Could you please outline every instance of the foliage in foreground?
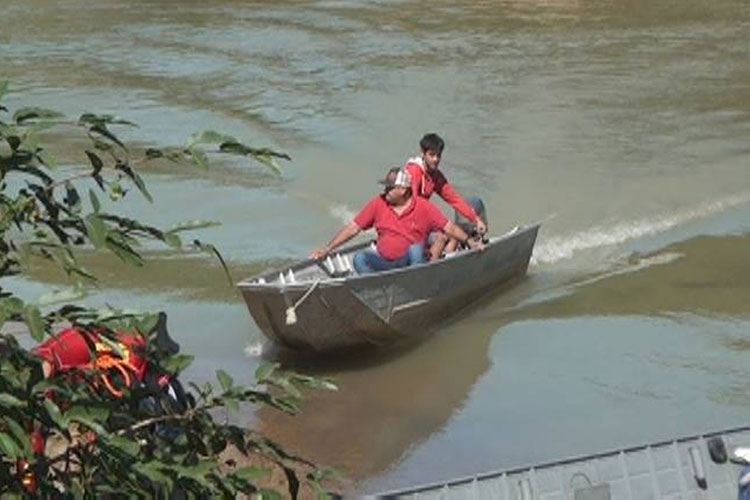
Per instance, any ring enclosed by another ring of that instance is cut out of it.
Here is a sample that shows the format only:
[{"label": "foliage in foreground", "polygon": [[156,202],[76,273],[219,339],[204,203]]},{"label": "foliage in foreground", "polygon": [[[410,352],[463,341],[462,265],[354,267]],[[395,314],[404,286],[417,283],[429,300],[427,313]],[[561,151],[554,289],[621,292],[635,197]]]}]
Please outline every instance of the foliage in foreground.
[{"label": "foliage in foreground", "polygon": [[[177,399],[145,383],[123,388],[123,397],[116,398],[102,388],[102,374],[96,370],[67,371],[45,379],[39,359],[20,347],[15,337],[3,334],[0,338],[0,494],[3,498],[34,493],[44,496],[104,497],[109,496],[171,497],[176,492],[189,497],[234,497],[239,493],[260,493],[265,497],[277,497],[280,493],[257,486],[270,471],[261,467],[241,465],[226,457],[231,448],[236,456],[260,456],[284,470],[289,495],[296,496],[303,482],[324,496],[320,482],[330,474],[289,453],[265,437],[232,423],[227,417],[245,404],[264,405],[295,414],[300,396],[299,386],[336,389],[330,382],[283,371],[275,364],[264,363],[256,372],[257,387],[238,386],[226,372],[217,370],[217,385],[195,386]],[[136,266],[144,261],[139,249],[147,239],[182,249],[181,232],[214,224],[198,220],[163,230],[103,208],[100,195],[119,202],[134,188],[151,202],[152,197],[137,169],[147,162],[159,159],[208,167],[208,153],[245,155],[277,171],[276,159],[290,157],[272,150],[249,147],[228,136],[209,131],[192,137],[184,148],[146,149],[137,157],[112,130],[116,126],[136,126],[132,123],[110,115],[84,114],[74,123],[54,111],[37,108],[10,110],[0,105],[0,281],[0,326],[12,321],[24,322],[35,341],[41,341],[65,324],[83,331],[95,333],[114,353],[119,355],[118,332],[138,332],[150,339],[146,356],[151,371],[174,378],[190,364],[191,357],[160,349],[155,338],[158,315],[127,312],[114,308],[94,310],[75,304],[98,280],[78,262],[76,251],[83,247],[106,251]],[[54,262],[76,283],[70,289],[46,295],[36,302],[24,301],[6,286],[8,277],[22,275],[34,258]],[[85,135],[90,145],[80,155],[85,167],[63,169],[39,137],[52,128]],[[33,430],[41,430],[47,437],[45,453],[34,453]],[[191,246],[218,255],[215,247],[195,240]],[[0,102],[9,87],[0,81]],[[82,183],[92,186],[83,193]]]}]

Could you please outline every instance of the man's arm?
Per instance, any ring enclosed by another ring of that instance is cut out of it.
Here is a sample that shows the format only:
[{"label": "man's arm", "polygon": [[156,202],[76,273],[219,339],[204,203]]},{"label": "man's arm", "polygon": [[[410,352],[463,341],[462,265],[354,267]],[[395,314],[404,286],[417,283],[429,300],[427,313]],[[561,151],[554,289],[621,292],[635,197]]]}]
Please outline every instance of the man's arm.
[{"label": "man's arm", "polygon": [[473,224],[485,226],[478,216],[473,208],[452,186],[442,172],[437,172],[435,180],[435,192],[440,196],[453,208]]},{"label": "man's arm", "polygon": [[436,184],[436,190],[440,196],[464,217],[477,227],[479,234],[485,234],[487,231],[486,223],[480,218],[473,208],[447,181],[443,175],[442,182]]},{"label": "man's arm", "polygon": [[406,171],[410,173],[411,180],[412,196],[421,196],[423,178],[423,173],[422,169],[418,164],[411,162],[407,162],[405,167]]},{"label": "man's arm", "polygon": [[471,249],[483,250],[485,247],[482,242],[469,237],[461,228],[449,220],[442,230],[447,234],[447,235],[457,239],[459,241],[468,245]]},{"label": "man's arm", "polygon": [[310,258],[316,260],[323,258],[335,249],[342,245],[358,234],[361,230],[357,223],[351,222],[337,233],[326,246],[315,250],[311,253]]}]

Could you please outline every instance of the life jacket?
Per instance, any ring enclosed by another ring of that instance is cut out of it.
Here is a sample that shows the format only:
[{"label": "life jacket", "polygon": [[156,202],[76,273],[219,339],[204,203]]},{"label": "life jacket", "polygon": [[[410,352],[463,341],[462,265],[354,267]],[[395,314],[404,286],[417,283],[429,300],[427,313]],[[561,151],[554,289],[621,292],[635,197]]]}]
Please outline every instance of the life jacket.
[{"label": "life jacket", "polygon": [[135,380],[142,382],[146,374],[147,364],[145,356],[146,340],[142,335],[136,332],[118,332],[116,341],[105,342],[100,334],[76,328],[69,328],[50,338],[32,350],[33,353],[49,363],[51,368],[50,376],[76,370],[93,372],[107,390],[115,397],[122,397],[122,390],[114,386],[110,375],[119,374],[125,387],[131,387]]},{"label": "life jacket", "polygon": [[[146,356],[147,339],[138,332],[116,332],[116,340],[102,338],[100,334],[74,327],[66,329],[33,348],[31,352],[49,363],[51,370],[48,376],[69,374],[71,383],[76,383],[84,378],[78,374],[91,373],[96,387],[102,387],[115,398],[122,398],[124,388],[131,388],[136,384],[142,384],[150,388],[151,392],[168,400],[170,407],[178,411],[183,411],[195,402],[185,392],[178,380],[172,374],[155,372],[149,368]],[[170,338],[166,328],[166,315],[161,312],[153,334],[156,350],[170,356],[179,352],[179,345]],[[28,493],[35,494],[37,487],[36,474],[25,460],[19,460],[17,467],[18,476]],[[37,426],[30,424],[30,442],[35,454],[45,454],[46,434]],[[165,406],[149,402],[156,412]]]}]

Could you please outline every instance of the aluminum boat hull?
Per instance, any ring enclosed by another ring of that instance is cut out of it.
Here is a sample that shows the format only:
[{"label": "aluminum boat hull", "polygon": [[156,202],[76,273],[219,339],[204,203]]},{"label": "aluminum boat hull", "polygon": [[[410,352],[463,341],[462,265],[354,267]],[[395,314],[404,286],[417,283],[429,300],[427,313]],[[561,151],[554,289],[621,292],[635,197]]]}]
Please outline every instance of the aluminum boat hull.
[{"label": "aluminum boat hull", "polygon": [[274,342],[296,349],[323,351],[367,345],[385,345],[420,337],[436,325],[526,273],[538,231],[539,225],[518,228],[500,237],[492,238],[483,251],[468,250],[459,252],[438,261],[372,274],[358,275],[351,264],[353,255],[371,243],[350,246],[325,262],[305,260],[284,269],[267,272],[238,283],[251,315],[263,333]]}]

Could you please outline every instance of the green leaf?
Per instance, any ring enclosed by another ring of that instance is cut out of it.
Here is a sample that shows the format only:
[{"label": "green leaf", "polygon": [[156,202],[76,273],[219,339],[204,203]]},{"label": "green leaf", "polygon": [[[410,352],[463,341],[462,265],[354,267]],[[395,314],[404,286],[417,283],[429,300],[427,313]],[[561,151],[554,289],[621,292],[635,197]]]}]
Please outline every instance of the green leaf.
[{"label": "green leaf", "polygon": [[89,150],[85,150],[85,154],[86,154],[92,166],[93,170],[91,176],[95,176],[99,175],[104,166],[103,162],[99,156],[95,153]]},{"label": "green leaf", "polygon": [[78,500],[84,500],[86,497],[86,491],[82,482],[84,478],[80,477],[73,476],[71,481],[70,488],[75,499]]},{"label": "green leaf", "polygon": [[193,241],[193,245],[203,252],[214,255],[219,261],[224,271],[226,277],[230,286],[234,286],[234,281],[223,257],[216,247],[211,244],[203,243],[197,239]]},{"label": "green leaf", "polygon": [[324,390],[337,391],[338,387],[331,379],[313,377],[294,374],[292,378],[293,381],[312,388]]},{"label": "green leaf", "polygon": [[65,420],[68,422],[77,422],[85,425],[100,435],[106,435],[107,431],[102,424],[107,418],[110,412],[104,408],[100,408],[88,406],[75,406],[68,409],[64,415]]},{"label": "green leaf", "polygon": [[133,181],[138,189],[147,200],[151,203],[153,203],[153,199],[151,195],[147,189],[146,185],[141,176],[135,172],[133,172]]},{"label": "green leaf", "polygon": [[5,417],[2,421],[5,428],[11,431],[12,435],[16,443],[22,451],[25,456],[30,456],[32,453],[29,432],[24,428],[12,417]]},{"label": "green leaf", "polygon": [[221,369],[216,371],[217,378],[222,387],[224,391],[230,390],[233,386],[234,382],[232,377],[228,373]]},{"label": "green leaf", "polygon": [[49,391],[53,391],[60,394],[65,395],[70,394],[70,386],[65,383],[60,384],[58,380],[52,379],[53,380],[44,379],[37,383],[32,387],[31,392],[34,396],[35,395],[46,393]]},{"label": "green leaf", "polygon": [[74,213],[80,212],[81,204],[81,200],[77,190],[71,182],[66,182],[65,187],[66,191],[64,201],[70,208]]},{"label": "green leaf", "polygon": [[8,393],[2,392],[4,393],[0,393],[0,405],[7,407],[21,407],[25,406],[25,403],[14,396]]},{"label": "green leaf", "polygon": [[149,148],[145,150],[145,156],[149,159],[155,159],[160,158],[164,156],[164,154],[161,150],[152,148]]},{"label": "green leaf", "polygon": [[204,485],[210,485],[207,481],[206,475],[219,467],[216,461],[208,459],[201,461],[194,465],[190,466],[177,466],[173,468],[179,472],[184,476],[195,480]]},{"label": "green leaf", "polygon": [[24,304],[22,300],[16,297],[7,297],[0,299],[0,307],[8,310],[10,314],[21,312],[23,308]]},{"label": "green leaf", "polygon": [[106,114],[99,115],[92,113],[84,113],[79,118],[79,124],[86,124],[103,126],[105,124],[119,124],[137,127],[137,124],[127,120],[112,115]]},{"label": "green leaf", "polygon": [[98,282],[98,280],[95,275],[94,275],[84,268],[74,263],[69,263],[64,266],[64,270],[70,275],[76,274],[92,282]]},{"label": "green leaf", "polygon": [[195,391],[199,396],[203,400],[207,400],[213,393],[213,386],[209,383],[204,384],[203,387],[199,387],[198,385],[191,381],[192,382],[188,382],[189,387]]},{"label": "green leaf", "polygon": [[40,310],[37,306],[29,304],[24,307],[23,315],[25,323],[28,326],[31,337],[39,343],[43,340],[45,332],[45,324]]},{"label": "green leaf", "polygon": [[143,334],[147,334],[151,332],[155,328],[158,323],[159,319],[159,314],[148,314],[141,318],[136,321],[136,326],[137,330]]},{"label": "green leaf", "polygon": [[268,167],[275,173],[278,175],[281,175],[282,171],[280,167],[276,162],[273,156],[261,154],[256,155],[252,155],[255,160]]},{"label": "green leaf", "polygon": [[74,286],[59,290],[54,290],[43,295],[38,299],[37,303],[41,306],[46,306],[58,303],[64,302],[68,303],[80,300],[86,297],[87,293],[84,287],[79,282]]},{"label": "green leaf", "polygon": [[14,113],[12,118],[15,123],[20,125],[29,120],[40,118],[49,119],[63,117],[62,113],[52,110],[36,107],[25,107],[20,109],[19,109]]},{"label": "green leaf", "polygon": [[286,379],[282,379],[278,385],[290,396],[298,400],[302,396],[300,392],[290,381]]},{"label": "green leaf", "polygon": [[47,398],[43,403],[50,417],[57,426],[61,428],[67,428],[67,423],[62,414],[58,406],[54,402]]},{"label": "green leaf", "polygon": [[113,150],[113,146],[109,143],[100,140],[94,137],[91,137],[92,143],[95,149],[96,149],[103,152],[108,152]]},{"label": "green leaf", "polygon": [[93,245],[98,249],[104,247],[107,239],[108,230],[106,225],[102,219],[95,213],[87,215],[84,220],[85,225],[87,230],[88,236]]},{"label": "green leaf", "polygon": [[228,141],[220,145],[220,152],[225,153],[246,156],[251,156],[256,160],[272,169],[276,173],[280,175],[282,171],[274,159],[278,159],[292,160],[287,153],[278,152],[268,148],[253,148],[234,141]]},{"label": "green leaf", "polygon": [[228,410],[234,413],[239,413],[240,408],[238,400],[233,397],[229,396],[225,398],[224,403]]},{"label": "green leaf", "polygon": [[198,144],[219,144],[225,142],[237,141],[233,137],[219,133],[215,131],[209,130],[210,131],[205,131],[191,135],[187,143],[187,149],[193,149],[194,146]]},{"label": "green leaf", "polygon": [[126,263],[137,266],[143,266],[143,261],[139,254],[130,248],[122,244],[113,241],[110,237],[105,244],[106,248],[111,251]]},{"label": "green leaf", "polygon": [[119,146],[124,150],[128,150],[127,149],[124,144],[108,129],[104,123],[99,123],[92,125],[89,129],[90,132],[98,134],[108,139]]},{"label": "green leaf", "polygon": [[172,483],[172,479],[161,471],[162,465],[160,462],[155,461],[151,461],[146,463],[135,463],[133,466],[138,473],[144,476],[149,480],[155,483],[164,485],[171,487]]},{"label": "green leaf", "polygon": [[280,365],[279,363],[272,363],[268,361],[263,361],[260,366],[256,369],[255,374],[255,378],[257,382],[262,382],[268,379],[271,375]]},{"label": "green leaf", "polygon": [[16,297],[9,297],[0,299],[0,325],[4,324],[7,321],[17,314],[20,314],[23,310],[24,305],[22,301]]},{"label": "green leaf", "polygon": [[196,149],[188,149],[187,152],[192,162],[197,166],[204,170],[208,170],[209,166],[208,158],[204,152]]},{"label": "green leaf", "polygon": [[180,237],[176,234],[172,233],[164,233],[164,240],[169,246],[173,248],[178,249],[182,247],[182,241]]},{"label": "green leaf", "polygon": [[193,220],[179,223],[169,228],[169,229],[164,232],[168,234],[173,234],[179,232],[204,228],[218,226],[222,225],[219,221],[201,220]]},{"label": "green leaf", "polygon": [[179,355],[172,356],[168,358],[162,362],[162,367],[167,371],[174,374],[180,373],[192,363],[194,359],[194,357],[190,355],[178,354]]},{"label": "green leaf", "polygon": [[282,497],[280,493],[274,490],[268,489],[261,489],[257,494],[257,498],[260,500],[282,500]]},{"label": "green leaf", "polygon": [[111,182],[108,184],[109,190],[109,196],[112,201],[118,201],[124,196],[126,191],[124,190],[119,182]]},{"label": "green leaf", "polygon": [[256,481],[261,478],[270,474],[270,469],[258,467],[242,467],[233,472],[232,474],[240,479],[252,483]]},{"label": "green leaf", "polygon": [[23,454],[11,436],[3,432],[0,432],[0,447],[2,450],[4,455],[14,460],[18,458]]},{"label": "green leaf", "polygon": [[[98,341],[104,345],[111,350],[118,356],[125,359],[126,353],[125,349],[121,343],[117,341],[112,339],[105,335],[100,335]],[[112,329],[122,331],[132,331],[133,327],[127,320],[124,325],[119,325],[115,326],[113,325]]]},{"label": "green leaf", "polygon": [[89,196],[94,212],[97,213],[100,211],[100,206],[101,206],[97,196],[96,195],[92,189],[89,189]]},{"label": "green leaf", "polygon": [[289,400],[289,398],[283,398],[271,397],[267,402],[272,406],[285,412],[293,415],[299,413],[299,408],[297,404],[293,401]]},{"label": "green leaf", "polygon": [[118,449],[126,454],[131,456],[135,456],[139,453],[140,449],[140,445],[134,441],[121,436],[112,435],[102,439],[110,445]]}]

